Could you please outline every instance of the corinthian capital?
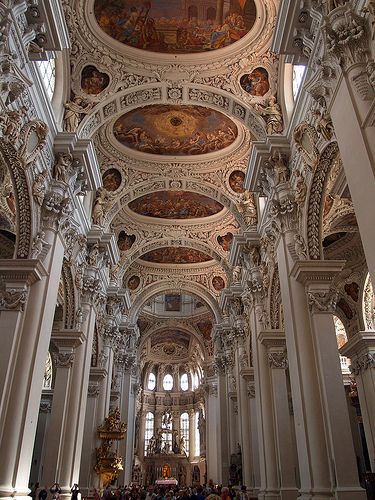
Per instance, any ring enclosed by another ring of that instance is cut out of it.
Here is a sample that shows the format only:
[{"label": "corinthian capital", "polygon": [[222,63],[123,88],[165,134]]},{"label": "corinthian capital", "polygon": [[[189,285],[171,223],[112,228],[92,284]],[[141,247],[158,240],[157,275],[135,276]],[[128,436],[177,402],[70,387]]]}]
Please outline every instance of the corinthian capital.
[{"label": "corinthian capital", "polygon": [[0,290],[0,310],[14,310],[23,311],[27,298],[27,290],[11,289],[6,290]]},{"label": "corinthian capital", "polygon": [[279,352],[269,352],[268,354],[268,358],[269,366],[274,369],[287,369],[288,367],[288,360],[286,351],[283,351]]},{"label": "corinthian capital", "polygon": [[331,313],[335,311],[336,305],[338,298],[338,291],[331,289],[330,290],[320,291],[309,291],[307,294],[308,298],[308,302],[310,309],[314,312],[331,312]]}]

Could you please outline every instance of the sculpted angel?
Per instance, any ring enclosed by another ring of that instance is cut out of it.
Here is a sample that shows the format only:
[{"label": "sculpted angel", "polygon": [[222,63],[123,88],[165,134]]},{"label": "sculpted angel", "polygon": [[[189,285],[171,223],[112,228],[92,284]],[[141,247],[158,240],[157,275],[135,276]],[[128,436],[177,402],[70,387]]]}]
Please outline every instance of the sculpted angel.
[{"label": "sculpted angel", "polygon": [[64,120],[64,127],[65,131],[70,132],[74,132],[77,130],[80,120],[81,114],[87,114],[91,110],[95,103],[86,103],[80,96],[76,96],[73,101],[69,101],[64,105],[65,109]]}]

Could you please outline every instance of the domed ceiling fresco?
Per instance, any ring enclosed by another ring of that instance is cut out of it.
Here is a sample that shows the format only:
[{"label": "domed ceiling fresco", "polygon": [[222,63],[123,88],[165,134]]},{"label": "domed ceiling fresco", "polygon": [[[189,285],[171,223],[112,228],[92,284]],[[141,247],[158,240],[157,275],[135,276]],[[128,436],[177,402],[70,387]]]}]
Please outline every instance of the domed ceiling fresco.
[{"label": "domed ceiling fresco", "polygon": [[205,262],[212,260],[212,257],[206,254],[195,249],[183,247],[164,247],[149,252],[143,255],[139,259],[146,261],[155,263],[168,264],[193,264]]},{"label": "domed ceiling fresco", "polygon": [[159,191],[142,196],[129,203],[129,208],[140,215],[159,218],[172,219],[186,219],[207,217],[218,213],[224,208],[222,204],[206,196],[191,192],[181,191]]},{"label": "domed ceiling fresco", "polygon": [[231,45],[239,40],[248,33],[254,24],[256,17],[256,9],[254,0],[224,0],[220,2],[216,0],[200,0],[199,2],[179,0],[96,0],[94,7],[95,17],[101,29],[114,39],[126,45],[149,51],[174,54],[196,53],[215,50]]},{"label": "domed ceiling fresco", "polygon": [[228,118],[219,112],[201,106],[183,105],[152,105],[134,110],[121,116],[114,124],[114,135],[120,143],[132,149],[146,153],[162,155],[199,155],[218,151],[231,145],[236,138],[238,133],[236,125]]}]

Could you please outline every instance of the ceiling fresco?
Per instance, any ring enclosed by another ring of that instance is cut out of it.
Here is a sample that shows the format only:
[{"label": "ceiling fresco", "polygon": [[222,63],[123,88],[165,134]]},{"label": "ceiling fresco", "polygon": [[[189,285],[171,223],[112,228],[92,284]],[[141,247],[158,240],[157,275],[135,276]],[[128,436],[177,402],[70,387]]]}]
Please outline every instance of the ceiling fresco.
[{"label": "ceiling fresco", "polygon": [[151,154],[181,156],[186,155],[200,155],[219,151],[231,145],[238,135],[237,127],[231,120],[219,112],[201,106],[185,105],[150,105],[132,111],[123,115],[115,122],[113,132],[117,140],[126,147],[142,152]]},{"label": "ceiling fresco", "polygon": [[128,205],[130,209],[138,214],[145,216],[168,219],[187,219],[207,217],[218,213],[224,208],[222,204],[206,196],[191,192],[183,191],[159,191],[142,196],[133,201]]},{"label": "ceiling fresco", "polygon": [[206,254],[195,249],[183,247],[164,247],[149,252],[143,255],[139,259],[149,262],[167,264],[193,264],[205,262],[212,260],[212,257]]},{"label": "ceiling fresco", "polygon": [[155,345],[160,343],[171,342],[177,342],[182,344],[188,347],[190,340],[190,335],[178,329],[169,329],[161,332],[159,331],[153,335],[151,341],[151,345]]},{"label": "ceiling fresco", "polygon": [[220,2],[216,0],[199,0],[198,6],[182,0],[95,0],[94,13],[97,21],[102,30],[116,40],[126,45],[149,51],[173,54],[183,54],[196,53],[215,50],[228,46],[238,41],[250,31],[256,20],[256,9],[254,0],[228,0]]},{"label": "ceiling fresco", "polygon": [[253,96],[263,96],[269,91],[270,87],[269,81],[269,77],[268,73],[266,69],[261,67],[257,67],[249,74],[245,74],[241,77],[240,82],[241,87],[248,93]]}]

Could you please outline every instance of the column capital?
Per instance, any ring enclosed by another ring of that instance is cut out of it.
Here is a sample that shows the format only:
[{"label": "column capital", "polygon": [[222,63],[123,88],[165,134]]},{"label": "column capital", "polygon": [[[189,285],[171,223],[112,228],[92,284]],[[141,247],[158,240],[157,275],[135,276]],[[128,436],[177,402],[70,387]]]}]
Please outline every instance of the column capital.
[{"label": "column capital", "polygon": [[71,368],[73,364],[75,356],[74,351],[66,352],[62,351],[64,352],[53,352],[52,355],[54,363],[57,369],[58,368]]},{"label": "column capital", "polygon": [[362,331],[350,338],[348,341],[340,350],[340,355],[348,357],[353,360],[355,357],[359,357],[366,354],[375,354],[375,331]]},{"label": "column capital", "polygon": [[345,264],[345,261],[339,260],[303,260],[295,262],[295,263],[291,271],[291,276],[302,284],[309,285],[325,285],[330,286],[333,279],[343,268]]},{"label": "column capital", "polygon": [[88,397],[98,397],[100,392],[100,386],[98,382],[91,382],[90,380],[88,387]]},{"label": "column capital", "polygon": [[22,286],[22,284],[29,286],[40,280],[47,275],[47,271],[41,262],[36,259],[19,259],[15,260],[5,259],[0,259],[0,280],[5,282],[7,284],[12,284],[13,287]]},{"label": "column capital", "polygon": [[62,351],[73,350],[83,343],[86,339],[85,334],[81,331],[72,330],[66,329],[59,330],[53,330],[52,333],[51,340],[57,349],[62,352]]}]

